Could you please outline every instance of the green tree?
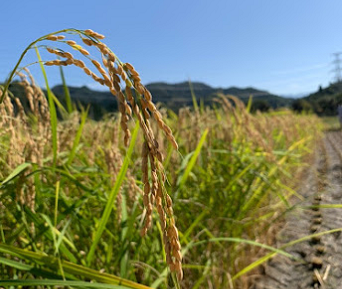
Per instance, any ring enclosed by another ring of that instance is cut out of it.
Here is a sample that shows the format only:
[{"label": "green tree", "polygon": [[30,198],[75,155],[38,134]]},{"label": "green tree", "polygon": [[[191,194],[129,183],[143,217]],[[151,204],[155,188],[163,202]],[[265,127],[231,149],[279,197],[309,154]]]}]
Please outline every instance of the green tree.
[{"label": "green tree", "polygon": [[271,108],[271,106],[269,102],[265,100],[257,100],[252,102],[251,111],[254,112],[258,111],[262,112],[266,112],[270,110]]},{"label": "green tree", "polygon": [[302,99],[296,99],[292,104],[292,109],[296,112],[300,113],[305,112],[309,112],[313,110],[311,103],[306,100]]}]

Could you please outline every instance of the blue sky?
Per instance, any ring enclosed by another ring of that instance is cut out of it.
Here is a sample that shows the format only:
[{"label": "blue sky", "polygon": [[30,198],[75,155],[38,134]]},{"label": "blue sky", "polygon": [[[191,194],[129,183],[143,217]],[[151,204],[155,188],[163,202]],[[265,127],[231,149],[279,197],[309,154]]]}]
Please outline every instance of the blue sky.
[{"label": "blue sky", "polygon": [[[226,87],[233,86],[244,87],[251,86],[282,95],[298,94],[317,90],[319,85],[327,86],[333,79],[332,52],[342,51],[342,1],[338,0],[242,0],[218,1],[191,0],[105,1],[64,1],[43,1],[39,0],[25,1],[7,1],[1,3],[0,31],[1,35],[0,56],[0,81],[4,80],[17,61],[21,53],[30,42],[45,34],[65,28],[91,29],[106,35],[105,43],[117,54],[122,61],[132,63],[140,73],[144,83],[163,81],[173,83],[187,80],[202,81],[214,87]],[[66,68],[65,72],[69,85],[97,87],[87,76],[74,69]],[[56,68],[48,68],[48,74],[51,85],[61,83]],[[37,65],[31,69],[40,84],[44,84]],[[24,63],[36,61],[33,51],[26,56]]]}]

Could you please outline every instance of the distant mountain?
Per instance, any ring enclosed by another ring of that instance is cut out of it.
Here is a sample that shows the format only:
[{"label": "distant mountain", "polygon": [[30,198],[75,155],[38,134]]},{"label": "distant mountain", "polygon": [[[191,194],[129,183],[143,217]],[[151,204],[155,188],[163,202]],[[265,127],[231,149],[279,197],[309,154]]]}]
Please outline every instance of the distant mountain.
[{"label": "distant mountain", "polygon": [[[226,88],[215,88],[200,82],[192,82],[192,87],[197,100],[202,101],[206,105],[211,105],[214,98],[220,93],[233,95],[239,98],[246,103],[251,95],[253,96],[253,104],[257,105],[256,107],[261,109],[271,107],[276,108],[286,106],[290,106],[293,101],[292,99],[282,97],[270,93],[266,91],[256,89],[251,87],[243,88],[234,87]],[[159,102],[171,109],[177,111],[179,108],[193,105],[190,87],[188,82],[184,82],[173,84],[162,82],[156,82],[145,85],[152,94],[154,102]],[[99,91],[93,90],[85,86],[81,87],[75,87],[69,86],[69,89],[72,101],[83,106],[90,105],[90,115],[96,119],[101,118],[104,113],[109,112],[117,111],[118,107],[115,97],[109,92]],[[64,103],[64,90],[62,85],[57,85],[51,89],[61,102]],[[14,94],[24,98],[22,88],[17,84],[13,83],[10,88],[16,92]]]},{"label": "distant mountain", "polygon": [[[249,87],[245,88],[229,87],[231,88],[215,88],[200,82],[192,82],[193,90],[197,100],[202,99],[205,104],[210,104],[215,96],[219,93],[228,94],[236,96],[246,103],[251,95],[253,95],[253,100],[266,101],[274,108],[291,105],[292,100],[275,95],[268,92]],[[155,101],[163,103],[169,107],[175,109],[184,106],[191,106],[192,102],[191,91],[188,82],[184,82],[175,84],[170,84],[162,82],[158,82],[145,85],[152,94]]]},{"label": "distant mountain", "polygon": [[[246,103],[251,95],[253,95],[253,101],[261,101],[266,102],[273,108],[288,106],[291,104],[292,100],[272,94],[266,91],[256,89],[251,87],[245,88],[229,87],[231,88],[215,88],[200,82],[194,82],[191,84],[197,100],[202,100],[205,105],[210,105],[218,93],[228,94],[236,96]],[[188,82],[184,82],[173,84],[162,82],[156,82],[145,85],[152,94],[154,101],[159,102],[171,109],[176,110],[182,107],[193,105],[190,87]],[[105,92],[92,90],[86,87],[68,87],[73,101],[82,103],[83,105],[87,104],[104,109],[106,111],[113,111],[117,110],[117,104],[115,99],[110,92]],[[63,88],[60,84],[52,89],[54,93],[62,100],[64,93]]]}]

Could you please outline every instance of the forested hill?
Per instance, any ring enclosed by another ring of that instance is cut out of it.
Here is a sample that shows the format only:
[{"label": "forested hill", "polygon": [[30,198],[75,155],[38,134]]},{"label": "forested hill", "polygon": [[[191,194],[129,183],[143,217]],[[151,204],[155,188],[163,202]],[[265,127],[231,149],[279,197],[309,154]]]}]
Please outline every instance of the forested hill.
[{"label": "forested hill", "polygon": [[337,94],[341,94],[342,92],[342,82],[338,82],[336,83],[332,83],[328,86],[325,88],[319,87],[318,91],[312,93],[305,97],[303,98],[309,101],[316,101],[324,98],[336,96]]},{"label": "forested hill", "polygon": [[[236,96],[246,103],[251,95],[253,96],[253,106],[260,110],[266,110],[271,107],[275,108],[279,107],[290,106],[294,99],[281,97],[270,93],[266,91],[256,89],[251,87],[245,88],[229,87],[231,88],[215,88],[200,82],[192,82],[192,87],[195,95],[198,101],[203,101],[205,105],[211,105],[214,97],[219,93],[228,94]],[[193,105],[190,86],[188,82],[170,84],[163,82],[149,83],[145,86],[152,92],[154,102],[159,102],[171,109],[177,111],[179,108]],[[69,86],[70,94],[73,102],[79,103],[84,106],[91,105],[90,112],[93,117],[97,119],[102,117],[103,113],[117,111],[117,103],[115,98],[109,91],[99,91],[93,90],[85,86],[81,87],[75,87]],[[51,89],[63,104],[64,102],[64,90],[62,85],[57,85]],[[16,96],[23,97],[23,89],[14,82],[10,88]]]},{"label": "forested hill", "polygon": [[[291,99],[281,97],[268,92],[249,87],[245,88],[229,87],[231,88],[215,88],[200,82],[193,82],[192,85],[194,93],[196,96],[197,100],[203,99],[205,104],[210,104],[215,96],[219,93],[234,95],[247,102],[250,96],[253,95],[253,101],[263,101],[268,103],[271,107],[275,108],[290,105],[292,101]],[[146,85],[146,86],[151,92],[156,101],[164,103],[169,107],[174,109],[184,106],[191,106],[192,104],[191,90],[188,82],[184,82],[175,84],[170,84],[163,82],[159,82]]]},{"label": "forested hill", "polygon": [[317,114],[322,116],[327,115],[333,116],[337,114],[337,106],[342,104],[342,82],[338,82],[336,83],[332,83],[328,86],[324,88],[320,87],[316,92],[312,93],[307,96],[297,100],[293,104],[293,108],[298,111],[305,110],[309,110],[313,111]]},{"label": "forested hill", "polygon": [[[276,108],[286,106],[290,106],[293,100],[288,98],[281,97],[264,91],[253,88],[239,88],[235,87],[225,88],[215,88],[200,82],[192,82],[192,87],[195,95],[198,101],[202,100],[205,105],[210,105],[218,93],[229,94],[236,96],[243,100],[245,102],[247,102],[250,96],[253,95],[253,103]],[[159,102],[171,109],[175,110],[175,111],[182,107],[188,106],[192,106],[193,102],[192,101],[191,90],[188,82],[184,82],[175,84],[170,84],[163,82],[149,83],[146,86],[152,94],[155,102]],[[97,114],[104,110],[107,111],[115,111],[117,108],[117,104],[115,98],[108,92],[92,90],[86,87],[69,87],[70,93],[73,101],[79,102],[83,104],[91,104],[97,112]],[[59,85],[53,88],[54,93],[61,98],[64,94],[63,87]]]}]

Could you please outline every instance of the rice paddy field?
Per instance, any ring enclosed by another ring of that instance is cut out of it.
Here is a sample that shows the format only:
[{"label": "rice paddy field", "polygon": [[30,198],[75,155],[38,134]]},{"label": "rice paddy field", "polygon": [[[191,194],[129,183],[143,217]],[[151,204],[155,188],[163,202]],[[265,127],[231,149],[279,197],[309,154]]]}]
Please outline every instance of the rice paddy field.
[{"label": "rice paddy field", "polygon": [[[249,288],[262,273],[263,266],[276,255],[289,259],[295,258],[284,249],[293,245],[293,240],[278,246],[276,238],[284,223],[286,212],[298,210],[295,204],[305,198],[300,192],[303,176],[312,163],[315,148],[321,142],[324,123],[314,115],[298,115],[286,109],[263,114],[250,114],[251,99],[247,106],[233,96],[219,94],[211,108],[198,104],[195,95],[193,108],[182,108],[176,113],[153,103],[153,97],[143,85],[139,75],[131,64],[121,61],[102,41],[104,36],[90,30],[64,30],[42,37],[31,43],[24,52],[6,84],[1,89],[0,128],[0,287],[9,288]],[[86,108],[79,112],[71,101],[65,81],[65,105],[60,103],[48,87],[47,66],[64,66],[75,65],[97,82],[107,87],[118,100],[120,112],[96,122],[88,117]],[[35,49],[38,61],[46,80],[46,92],[38,87],[28,69],[20,67],[20,62],[28,49]],[[8,89],[9,83],[15,78],[25,90],[25,100],[19,98]],[[29,110],[23,108],[23,101],[29,102]],[[51,58],[41,59],[43,52]]]}]

